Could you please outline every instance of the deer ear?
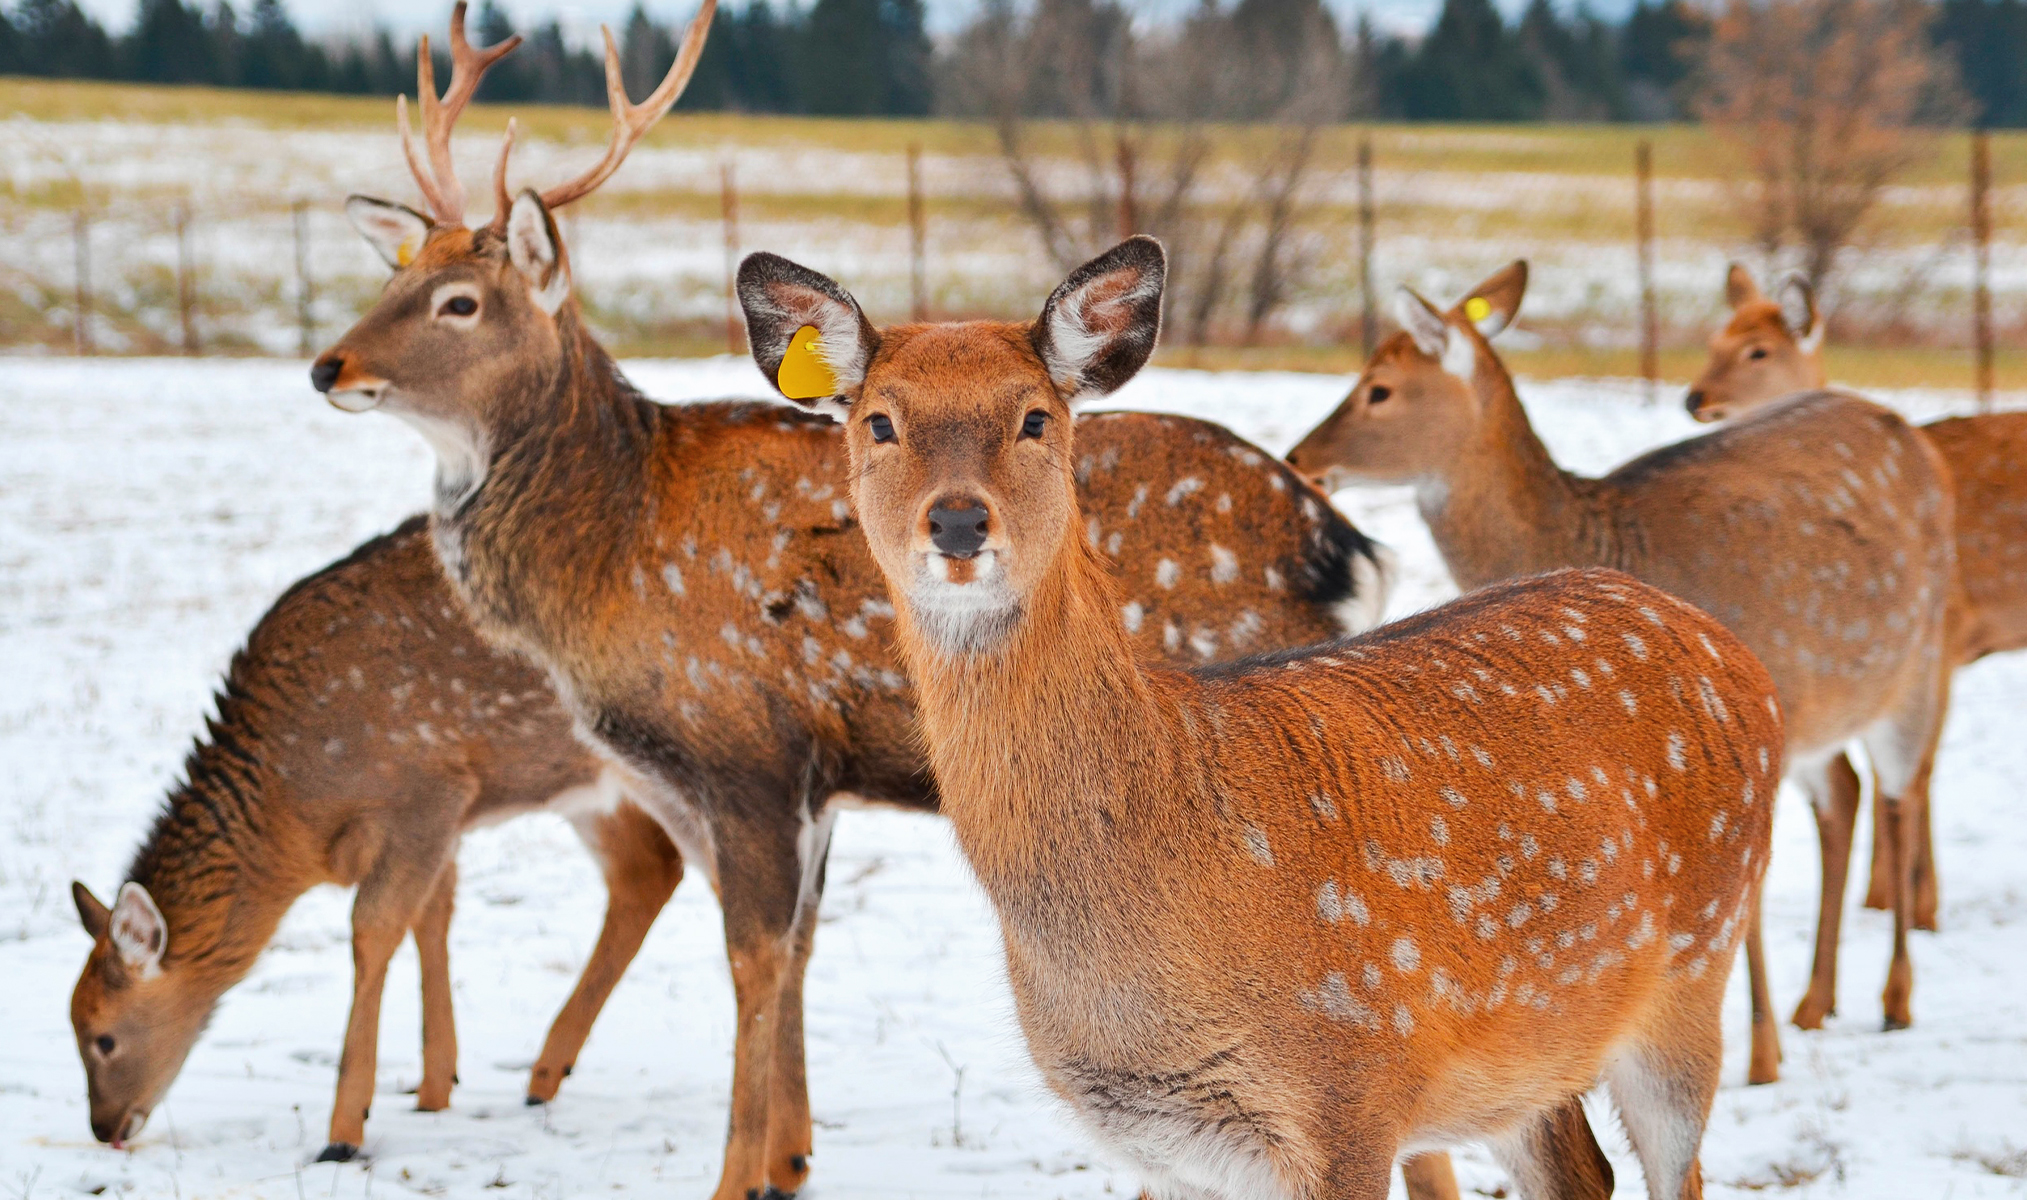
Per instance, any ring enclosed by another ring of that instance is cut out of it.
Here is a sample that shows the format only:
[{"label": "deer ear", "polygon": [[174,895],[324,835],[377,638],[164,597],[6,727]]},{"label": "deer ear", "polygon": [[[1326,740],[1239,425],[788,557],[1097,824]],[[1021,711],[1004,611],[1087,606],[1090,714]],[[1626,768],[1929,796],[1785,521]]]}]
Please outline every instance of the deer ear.
[{"label": "deer ear", "polygon": [[1516,260],[1482,282],[1461,301],[1457,310],[1479,330],[1480,334],[1489,340],[1508,327],[1520,306],[1528,281],[1528,266],[1525,260]]},{"label": "deer ear", "polygon": [[1762,298],[1758,285],[1746,267],[1739,263],[1730,263],[1727,271],[1725,295],[1727,304],[1734,309]]},{"label": "deer ear", "polygon": [[524,190],[514,201],[510,210],[506,233],[510,261],[528,282],[532,299],[543,311],[553,316],[560,308],[570,292],[569,273],[560,237],[552,215],[534,190]]},{"label": "deer ear", "polygon": [[750,351],[759,368],[785,398],[842,420],[881,341],[855,299],[832,279],[772,253],[758,252],[744,258],[737,273],[737,291],[746,316]]},{"label": "deer ear", "polygon": [[144,979],[158,973],[166,948],[167,933],[165,921],[146,889],[137,883],[129,881],[122,884],[110,913],[109,938],[122,961]]},{"label": "deer ear", "polygon": [[1080,267],[1052,293],[1030,331],[1030,340],[1060,393],[1073,401],[1082,396],[1110,394],[1131,379],[1146,364],[1158,339],[1166,264],[1162,244],[1149,236],[1134,236]]},{"label": "deer ear", "polygon": [[345,211],[354,228],[370,243],[388,265],[397,269],[406,267],[422,249],[431,226],[429,219],[403,205],[353,194],[346,199]]},{"label": "deer ear", "polygon": [[109,909],[80,881],[72,881],[72,895],[83,927],[95,942],[106,935],[110,920]]},{"label": "deer ear", "polygon": [[1451,330],[1444,315],[1425,299],[1410,288],[1403,286],[1395,292],[1394,307],[1396,318],[1421,352],[1432,357],[1442,357],[1450,344]]},{"label": "deer ear", "polygon": [[1789,274],[1778,287],[1778,305],[1783,323],[1805,352],[1813,352],[1820,344],[1823,329],[1821,316],[1815,304],[1812,289],[1804,277],[1798,274]]}]

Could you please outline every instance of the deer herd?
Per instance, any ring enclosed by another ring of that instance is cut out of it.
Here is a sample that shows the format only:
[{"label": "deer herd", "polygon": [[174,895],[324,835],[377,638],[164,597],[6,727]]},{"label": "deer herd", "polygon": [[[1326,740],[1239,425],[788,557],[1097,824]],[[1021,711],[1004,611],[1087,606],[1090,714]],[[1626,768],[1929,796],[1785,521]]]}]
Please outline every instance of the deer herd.
[{"label": "deer herd", "polygon": [[[1741,946],[1751,981],[1750,1081],[1776,1080],[1780,1060],[1758,906],[1781,781],[1808,793],[1820,828],[1822,887],[1813,975],[1792,1020],[1813,1029],[1832,1011],[1840,918],[1862,784],[1844,751],[1860,744],[1877,796],[1869,903],[1894,914],[1883,1024],[1912,1022],[1909,930],[1937,928],[1928,785],[1954,667],[2027,640],[2027,413],[1915,425],[1825,382],[1821,316],[1797,283],[1768,300],[1741,268],[1689,411],[1722,426],[1590,479],[1555,464],[1491,342],[1521,305],[1528,271],[1513,263],[1444,310],[1411,293],[1342,405],[1280,460],[1217,425],[1179,417],[1078,411],[1131,380],[1155,348],[1165,285],[1162,246],[1134,236],[1075,271],[1029,320],[876,326],[839,283],[771,253],[749,255],[737,274],[754,360],[786,399],[659,405],[634,389],[585,324],[554,213],[598,187],[683,90],[713,19],[706,0],[662,84],[632,105],[608,34],[612,142],[590,171],[545,191],[509,191],[510,123],[485,226],[468,226],[449,135],[485,70],[515,43],[474,50],[452,14],[452,81],[439,99],[425,38],[418,62],[424,150],[401,140],[428,211],[353,196],[347,213],[394,271],[377,304],[313,364],[314,387],[345,412],[384,411],[413,425],[437,453],[432,509],[289,589],[235,654],[206,731],[110,904],[73,885],[92,949],[71,1004],[96,1136],[119,1147],[140,1132],[225,992],[246,975],[293,900],[320,882],[352,886],[355,986],[323,1160],[358,1156],[375,1092],[379,1005],[391,955],[412,934],[423,969],[423,1110],[449,1105],[458,1063],[447,949],[461,833],[529,811],[563,815],[595,856],[610,893],[604,928],[526,1083],[529,1104],[555,1101],[597,1015],[689,866],[719,898],[738,1012],[720,1200],[794,1195],[811,1170],[802,991],[839,810],[875,803],[943,813],[999,922],[1016,1013],[1036,1069],[1084,1130],[1161,1197],[1384,1197],[1397,1162],[1418,1200],[1456,1195],[1445,1147],[1484,1142],[1524,1197],[1604,1197],[1614,1182],[1579,1099],[1604,1082],[1656,1200],[1702,1195],[1698,1154],[1721,1069],[1721,998]],[[1462,598],[1380,627],[1391,557],[1332,508],[1328,488],[1409,484]]]}]

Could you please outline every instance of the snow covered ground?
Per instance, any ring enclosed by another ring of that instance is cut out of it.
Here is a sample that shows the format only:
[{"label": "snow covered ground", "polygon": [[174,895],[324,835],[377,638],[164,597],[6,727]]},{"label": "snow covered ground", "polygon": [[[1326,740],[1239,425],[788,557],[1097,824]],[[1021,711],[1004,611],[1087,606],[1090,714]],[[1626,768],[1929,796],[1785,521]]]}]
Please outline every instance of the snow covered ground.
[{"label": "snow covered ground", "polygon": [[[349,992],[348,897],[332,888],[305,896],[249,979],[229,995],[148,1129],[124,1155],[93,1143],[66,1009],[86,947],[65,887],[76,876],[108,896],[197,727],[228,654],[280,588],[423,504],[430,464],[421,443],[390,419],[341,415],[316,400],[299,362],[32,361],[0,360],[0,932],[0,1196],[537,1197],[602,1194],[704,1195],[717,1176],[729,1074],[733,1008],[714,903],[694,878],[681,890],[612,1000],[557,1104],[523,1108],[524,1071],[589,948],[603,907],[598,878],[560,820],[529,817],[466,841],[453,949],[464,1080],[449,1112],[416,1114],[399,1093],[419,1077],[417,976],[411,948],[397,957],[384,1015],[378,1090],[363,1165],[308,1165],[322,1144]],[[1989,660],[1962,673],[1935,788],[1944,933],[1917,937],[1916,1029],[1886,1036],[1877,1029],[1889,925],[1882,914],[1858,911],[1847,923],[1841,1014],[1820,1034],[1785,1030],[1786,1079],[1770,1088],[1745,1088],[1742,1042],[1735,1040],[1703,1157],[1712,1196],[2017,1197],[2027,1189],[2027,776],[2027,656]],[[1099,1160],[1040,1093],[1011,1020],[994,926],[943,825],[933,818],[854,813],[841,820],[808,995],[811,1086],[819,1128],[810,1197],[1131,1197],[1135,1179]],[[1134,383],[1121,402],[1222,420],[1278,452],[1338,399],[1343,379],[1154,371]],[[1674,406],[1642,407],[1627,384],[1554,383],[1526,388],[1537,423],[1564,462],[1590,471],[1695,430]],[[1781,806],[1767,920],[1777,1001],[1792,1006],[1806,978],[1816,877],[1813,823],[1797,797]],[[1451,587],[1404,493],[1343,493],[1338,500],[1361,525],[1398,548],[1405,567],[1396,613],[1443,598]],[[663,399],[761,391],[745,360],[633,363],[634,378]],[[1625,1194],[1643,1194],[1615,1121],[1596,1113]],[[1465,1187],[1496,1196],[1503,1180],[1481,1153],[1459,1157]],[[1894,398],[1923,417],[1961,402],[1934,395]],[[1726,1030],[1744,1030],[1743,978],[1735,978]]]}]

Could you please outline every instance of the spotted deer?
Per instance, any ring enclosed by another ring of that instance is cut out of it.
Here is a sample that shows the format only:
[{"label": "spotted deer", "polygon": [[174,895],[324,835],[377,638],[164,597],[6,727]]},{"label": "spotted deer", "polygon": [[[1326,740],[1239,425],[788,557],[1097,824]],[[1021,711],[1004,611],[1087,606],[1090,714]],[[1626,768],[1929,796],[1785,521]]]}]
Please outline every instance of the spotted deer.
[{"label": "spotted deer", "polygon": [[1071,407],[1119,388],[1144,364],[1156,339],[1165,267],[1159,243],[1135,237],[1076,270],[1033,321],[874,327],[833,280],[770,254],[749,256],[738,276],[755,359],[771,379],[812,329],[839,390],[820,403],[843,417],[853,502],[896,609],[895,634],[917,694],[919,725],[960,847],[998,913],[1021,1027],[1041,1075],[1092,1136],[1141,1170],[1154,1197],[1383,1198],[1398,1154],[1485,1139],[1527,1196],[1609,1194],[1609,1173],[1556,1137],[1584,1089],[1608,1079],[1656,1198],[1699,1196],[1698,1146],[1719,1073],[1721,993],[1761,877],[1783,734],[1770,680],[1751,652],[1707,615],[1612,570],[1567,571],[1500,585],[1352,639],[1189,670],[1144,662],[1116,618],[1123,596],[1086,537],[1071,466],[1084,435]]},{"label": "spotted deer", "polygon": [[[1291,465],[1328,483],[1408,483],[1455,581],[1464,589],[1555,567],[1598,565],[1618,568],[1711,612],[1760,656],[1780,688],[1791,774],[1815,801],[1824,865],[1814,976],[1796,1020],[1804,1024],[1827,1010],[1841,910],[1838,888],[1851,839],[1850,814],[1834,803],[1833,766],[1847,741],[1862,741],[1878,773],[1898,874],[1906,871],[1905,802],[1938,738],[1947,695],[1946,616],[1955,581],[1949,470],[1926,438],[1885,408],[1835,392],[1815,392],[1749,421],[1645,454],[1601,478],[1580,477],[1559,468],[1535,434],[1505,369],[1486,337],[1509,323],[1526,288],[1526,264],[1516,263],[1490,277],[1447,314],[1405,290],[1397,307],[1403,328],[1380,346],[1343,403],[1289,453]],[[1905,902],[1898,904],[1884,1004],[1886,1028],[1909,1024],[1912,981]],[[1762,986],[1755,986],[1753,1081],[1775,1078],[1778,1053]]]},{"label": "spotted deer", "polygon": [[[728,1138],[718,1200],[797,1190],[807,1176],[812,1140],[802,1032],[802,981],[824,882],[824,865],[839,796],[924,810],[939,800],[915,727],[914,696],[890,644],[893,609],[850,507],[843,442],[829,422],[771,401],[657,405],[636,392],[585,326],[552,210],[587,193],[595,178],[506,200],[505,166],[494,177],[500,207],[490,224],[470,229],[442,176],[424,187],[432,214],[356,197],[347,211],[395,270],[378,303],[313,365],[313,384],[346,411],[383,409],[412,423],[437,450],[432,530],[450,584],[482,637],[524,652],[548,673],[582,734],[645,782],[638,795],[719,894],[738,1008]],[[1125,595],[1112,620],[1139,651],[1193,661],[1315,641],[1376,619],[1382,594],[1376,549],[1286,466],[1212,425],[1174,418],[1123,415],[1092,419],[1075,464],[1093,498],[1085,539],[1117,562]],[[615,132],[600,179],[679,92],[711,17],[707,1],[662,85],[645,105],[629,105],[611,69]],[[449,102],[427,122],[430,145],[448,145]]]},{"label": "spotted deer", "polygon": [[415,1101],[425,1111],[446,1108],[457,1074],[447,945],[461,833],[538,809],[564,814],[600,864],[611,897],[595,951],[549,1034],[529,1088],[550,1091],[682,875],[682,860],[656,823],[625,797],[618,778],[579,743],[545,679],[519,658],[487,648],[455,605],[419,517],[292,586],[261,619],[231,663],[212,719],[109,907],[78,882],[73,896],[93,946],[72,997],[72,1020],[87,1079],[93,1133],[116,1147],[135,1137],[179,1071],[222,995],[245,977],[293,901],[319,883],[358,888],[351,921],[355,984],[326,1146],[318,1160],[347,1161],[358,1153],[374,1092],[380,1005],[389,959],[410,933],[420,954],[423,1000],[423,1070]]},{"label": "spotted deer", "polygon": [[[1959,667],[1991,653],[2027,647],[2027,473],[2027,413],[2011,412],[1944,419],[1919,427],[1946,461],[1956,485],[1955,531],[1963,607],[1952,615],[1951,662]],[[1709,361],[1687,396],[1688,411],[1700,421],[1716,421],[1757,411],[1778,399],[1826,386],[1823,318],[1806,283],[1797,276],[1784,280],[1774,300],[1764,296],[1745,267],[1733,263],[1727,274],[1726,299],[1733,312],[1729,323],[1711,338]],[[1933,856],[1926,768],[1908,797],[1915,815],[1912,925],[1918,929],[1937,929],[1938,889]],[[1873,869],[1865,903],[1870,907],[1889,908],[1891,873],[1883,851],[1886,839],[1875,835]],[[1835,806],[1855,813],[1859,798],[1857,777],[1846,761],[1837,769]]]}]

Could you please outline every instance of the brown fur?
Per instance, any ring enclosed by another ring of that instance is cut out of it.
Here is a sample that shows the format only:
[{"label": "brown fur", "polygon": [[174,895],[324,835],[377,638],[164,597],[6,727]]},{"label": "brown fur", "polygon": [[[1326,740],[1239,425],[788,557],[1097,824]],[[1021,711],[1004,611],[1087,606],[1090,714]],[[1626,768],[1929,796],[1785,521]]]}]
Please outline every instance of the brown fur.
[{"label": "brown fur", "polygon": [[[173,1080],[220,996],[244,977],[293,900],[318,883],[358,887],[353,924],[355,993],[324,1158],[347,1158],[359,1148],[374,1087],[379,1005],[388,959],[412,930],[421,955],[424,997],[424,1073],[416,1096],[424,1110],[447,1106],[457,1062],[446,947],[459,835],[473,826],[548,807],[564,811],[600,861],[612,897],[598,949],[553,1029],[530,1091],[541,1088],[544,1070],[572,1062],[598,1009],[682,874],[681,858],[651,819],[624,800],[611,807],[590,801],[601,766],[577,740],[545,680],[521,661],[486,647],[455,606],[422,521],[418,518],[293,586],[256,625],[232,663],[212,721],[126,877],[146,889],[167,922],[167,956],[154,978],[139,979],[112,950],[102,921],[72,1001],[73,1024],[87,1072],[93,1129],[103,1141],[129,1137]],[[79,897],[89,926],[97,901]],[[115,1039],[110,1056],[96,1046],[104,1035]]]},{"label": "brown fur", "polygon": [[[1930,442],[1890,411],[1841,393],[1817,392],[1714,433],[1649,453],[1596,480],[1559,469],[1535,436],[1498,356],[1457,309],[1441,315],[1411,296],[1403,315],[1413,328],[1384,342],[1344,403],[1288,455],[1298,469],[1336,481],[1416,482],[1425,518],[1456,580],[1463,588],[1562,565],[1614,566],[1709,610],[1756,650],[1779,686],[1788,732],[1788,757],[1816,799],[1825,860],[1814,999],[1834,954],[1841,909],[1841,856],[1848,855],[1850,826],[1834,803],[1829,761],[1855,736],[1894,771],[1882,789],[1896,821],[1940,730],[1946,692],[1946,611],[1955,585],[1950,474]],[[1884,1004],[1889,1028],[1908,1022],[1912,971],[1906,952],[1907,913],[1900,905]],[[1517,307],[1526,278],[1518,263],[1474,292],[1507,313]],[[1448,351],[1470,365],[1469,380],[1453,375],[1414,339],[1444,332]],[[1773,1077],[1771,1023],[1756,1020],[1755,1080]]]},{"label": "brown fur", "polygon": [[[937,801],[914,726],[913,696],[890,646],[891,606],[850,511],[842,438],[826,423],[772,403],[653,404],[633,390],[584,328],[573,297],[552,317],[536,305],[505,244],[485,231],[439,230],[368,315],[319,360],[341,393],[347,379],[385,388],[374,401],[424,426],[439,446],[438,549],[482,633],[526,652],[551,673],[583,731],[655,784],[648,802],[719,890],[739,1007],[728,1149],[718,1200],[742,1200],[751,1188],[793,1192],[807,1176],[811,1134],[801,1031],[801,980],[813,933],[834,796],[926,808]],[[1139,650],[1189,661],[1317,640],[1341,632],[1336,612],[1375,551],[1315,490],[1262,452],[1202,421],[1125,415],[1091,420],[1084,469],[1101,549],[1116,552],[1128,598],[1140,605]],[[428,299],[452,282],[475,288],[481,310],[468,328],[434,319]],[[1238,573],[1224,578],[1212,545],[1232,550]],[[468,447],[482,479],[453,478]],[[1169,501],[1168,492],[1187,477],[1203,483]]]},{"label": "brown fur", "polygon": [[[1919,427],[1942,455],[1956,484],[1955,535],[1963,604],[1952,616],[1951,660],[1959,667],[1990,653],[2027,648],[2027,470],[2027,413],[1999,413],[1941,420]],[[1766,299],[1743,266],[1731,266],[1726,296],[1734,311],[1726,327],[1712,337],[1710,359],[1689,393],[1687,407],[1698,420],[1714,421],[1750,413],[1794,393],[1824,387],[1827,379],[1823,339],[1798,337],[1775,303]],[[1934,860],[1926,769],[1917,792],[1906,799],[1917,830],[1912,875],[1914,928],[1937,929],[1938,881]],[[1892,908],[1892,875],[1885,836],[1876,836],[1867,906]],[[1855,789],[1833,801],[1840,810],[1857,807],[1856,777],[1847,764],[1837,772],[1838,786]],[[1815,1022],[1835,1004],[1833,992],[1819,996],[1803,1018]],[[1875,806],[1876,832],[1882,834],[1884,810]]]},{"label": "brown fur", "polygon": [[[1613,571],[1568,572],[1501,585],[1355,639],[1189,672],[1140,664],[1116,620],[1117,586],[1080,531],[1067,396],[1021,326],[975,324],[881,330],[849,403],[853,493],[897,608],[897,634],[918,689],[922,730],[958,840],[1000,916],[1021,1026],[1044,1077],[1095,1135],[1141,1167],[1160,1196],[1382,1197],[1399,1151],[1488,1137],[1517,1176],[1597,1196],[1596,1163],[1565,1137],[1572,1098],[1609,1073],[1666,1200],[1701,1194],[1693,1155],[1716,1083],[1720,994],[1764,864],[1782,729],[1769,678],[1750,652],[1706,615]],[[989,533],[962,586],[1004,588],[1012,615],[968,631],[925,609],[959,573],[930,522],[952,508],[984,509]],[[1077,324],[1117,342],[1107,298],[1137,286],[1131,279],[1099,291]],[[1017,434],[1035,412],[1047,415],[1041,437]],[[874,420],[890,420],[897,438],[875,441]]]}]

